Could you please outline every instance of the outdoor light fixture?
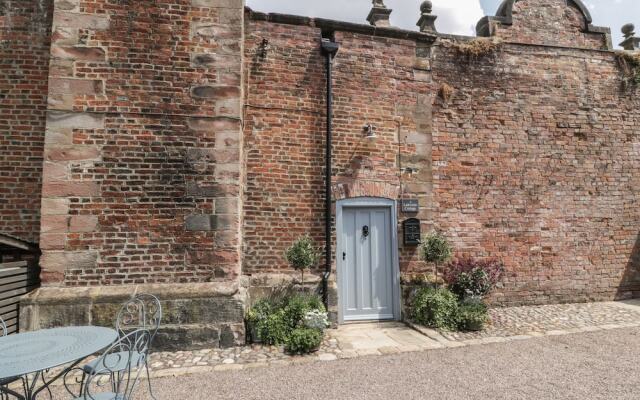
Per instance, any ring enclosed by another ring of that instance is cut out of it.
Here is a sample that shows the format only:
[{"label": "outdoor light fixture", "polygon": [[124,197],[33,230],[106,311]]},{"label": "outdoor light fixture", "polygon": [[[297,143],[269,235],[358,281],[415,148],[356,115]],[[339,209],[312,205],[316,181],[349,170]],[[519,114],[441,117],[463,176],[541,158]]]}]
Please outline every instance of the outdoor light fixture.
[{"label": "outdoor light fixture", "polygon": [[377,137],[375,130],[375,128],[372,124],[368,124],[363,127],[365,134],[365,138],[371,141],[374,141]]}]

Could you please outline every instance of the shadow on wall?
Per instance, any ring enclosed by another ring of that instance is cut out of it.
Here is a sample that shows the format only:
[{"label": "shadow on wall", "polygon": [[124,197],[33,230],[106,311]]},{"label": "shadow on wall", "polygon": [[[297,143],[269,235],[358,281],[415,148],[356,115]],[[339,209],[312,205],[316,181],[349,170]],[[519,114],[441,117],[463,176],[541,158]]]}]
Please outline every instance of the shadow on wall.
[{"label": "shadow on wall", "polygon": [[638,234],[628,261],[621,281],[616,294],[616,299],[623,299],[636,298],[640,297],[640,232]]}]

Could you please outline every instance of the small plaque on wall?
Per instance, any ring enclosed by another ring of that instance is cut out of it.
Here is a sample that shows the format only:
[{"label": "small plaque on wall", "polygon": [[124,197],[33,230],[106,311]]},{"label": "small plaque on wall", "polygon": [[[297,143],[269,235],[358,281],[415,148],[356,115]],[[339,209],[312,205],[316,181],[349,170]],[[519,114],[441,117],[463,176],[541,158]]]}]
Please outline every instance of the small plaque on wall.
[{"label": "small plaque on wall", "polygon": [[418,200],[414,199],[410,199],[406,200],[402,200],[401,203],[402,212],[407,213],[418,213],[419,211],[419,204]]}]

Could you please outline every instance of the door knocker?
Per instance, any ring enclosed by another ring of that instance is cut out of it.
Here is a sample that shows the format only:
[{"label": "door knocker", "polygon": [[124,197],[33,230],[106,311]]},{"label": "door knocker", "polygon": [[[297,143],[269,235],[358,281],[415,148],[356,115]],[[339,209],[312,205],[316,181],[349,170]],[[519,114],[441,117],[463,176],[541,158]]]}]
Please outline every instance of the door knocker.
[{"label": "door knocker", "polygon": [[362,234],[366,239],[369,235],[369,228],[366,224],[365,226],[363,226],[362,230]]}]

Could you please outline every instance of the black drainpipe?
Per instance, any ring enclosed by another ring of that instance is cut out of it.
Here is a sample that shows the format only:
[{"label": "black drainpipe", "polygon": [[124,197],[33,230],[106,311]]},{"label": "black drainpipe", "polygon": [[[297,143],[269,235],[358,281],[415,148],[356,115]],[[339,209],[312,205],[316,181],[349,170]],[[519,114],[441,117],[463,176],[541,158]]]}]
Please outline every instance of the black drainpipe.
[{"label": "black drainpipe", "polygon": [[325,193],[325,269],[323,277],[323,301],[327,310],[329,309],[328,298],[328,281],[331,273],[332,255],[331,232],[332,225],[331,218],[331,214],[332,198],[331,194],[332,178],[332,138],[333,98],[332,69],[333,60],[340,46],[332,39],[323,33],[323,37],[321,41],[321,48],[326,60],[326,144]]}]

